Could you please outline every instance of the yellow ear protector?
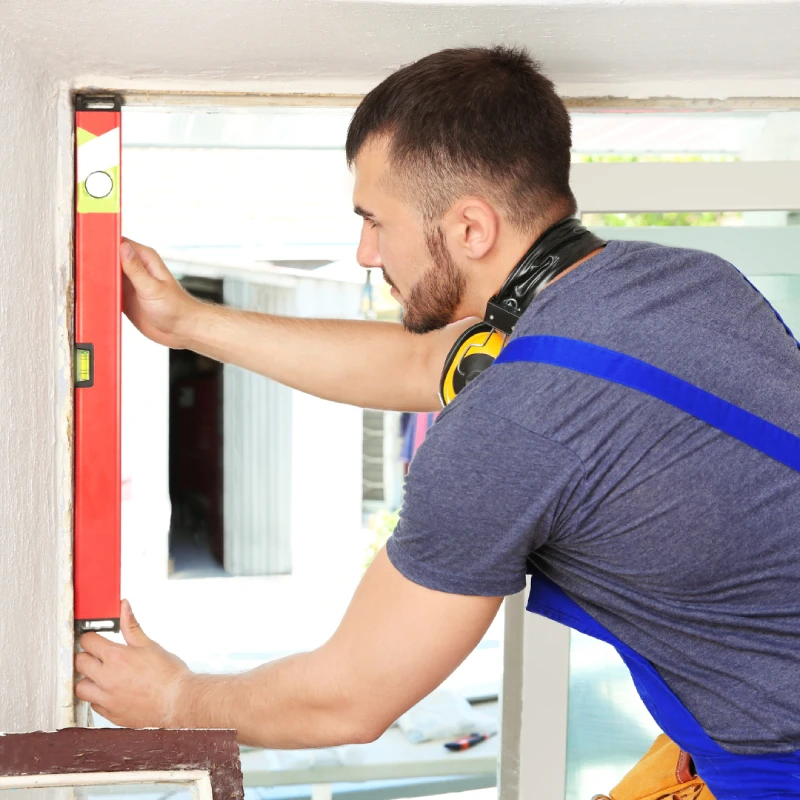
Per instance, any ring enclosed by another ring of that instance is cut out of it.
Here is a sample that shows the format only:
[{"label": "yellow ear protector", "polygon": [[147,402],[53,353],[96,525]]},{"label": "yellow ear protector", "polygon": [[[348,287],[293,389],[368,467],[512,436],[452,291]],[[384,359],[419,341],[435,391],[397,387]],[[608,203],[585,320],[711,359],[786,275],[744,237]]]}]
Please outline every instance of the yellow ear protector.
[{"label": "yellow ear protector", "polygon": [[456,342],[447,357],[440,384],[440,399],[444,407],[470,382],[489,367],[500,353],[506,341],[506,335],[496,330],[489,325],[482,322],[467,329]]},{"label": "yellow ear protector", "polygon": [[459,337],[446,358],[440,382],[439,396],[443,406],[451,402],[464,387],[492,365],[512,333],[517,322],[529,305],[547,283],[592,252],[604,246],[605,242],[585,228],[575,217],[569,217],[549,228],[533,245],[511,272],[498,293],[488,303],[484,321],[469,328]]}]

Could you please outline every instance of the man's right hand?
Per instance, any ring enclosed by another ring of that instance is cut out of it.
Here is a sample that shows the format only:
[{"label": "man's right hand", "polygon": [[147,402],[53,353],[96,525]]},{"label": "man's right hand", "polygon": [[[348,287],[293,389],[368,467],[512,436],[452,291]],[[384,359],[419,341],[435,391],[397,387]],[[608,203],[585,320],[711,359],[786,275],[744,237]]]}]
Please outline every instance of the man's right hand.
[{"label": "man's right hand", "polygon": [[191,328],[195,319],[203,310],[204,304],[187,293],[169,271],[156,251],[126,238],[119,249],[123,272],[123,308],[125,313],[138,330],[155,342],[178,350],[186,346],[186,334]]}]

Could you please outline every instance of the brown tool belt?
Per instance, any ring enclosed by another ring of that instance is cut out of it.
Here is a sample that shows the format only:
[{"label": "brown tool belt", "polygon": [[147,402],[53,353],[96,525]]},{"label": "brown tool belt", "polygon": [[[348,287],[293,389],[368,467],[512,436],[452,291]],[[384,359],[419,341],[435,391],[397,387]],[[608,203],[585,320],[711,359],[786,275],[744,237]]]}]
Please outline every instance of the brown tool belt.
[{"label": "brown tool belt", "polygon": [[594,800],[715,800],[713,795],[696,772],[690,755],[684,751],[663,733],[655,741],[644,757],[631,769],[609,795],[595,795]]}]

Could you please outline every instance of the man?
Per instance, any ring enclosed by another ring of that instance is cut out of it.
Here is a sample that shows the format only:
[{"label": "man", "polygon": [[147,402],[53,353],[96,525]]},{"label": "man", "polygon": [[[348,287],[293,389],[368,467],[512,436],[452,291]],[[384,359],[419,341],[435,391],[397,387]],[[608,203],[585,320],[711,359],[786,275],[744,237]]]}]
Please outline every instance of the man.
[{"label": "man", "polygon": [[[505,362],[487,369],[442,413],[414,459],[398,530],[367,572],[338,630],[324,646],[235,676],[197,675],[143,634],[126,603],[121,614],[126,647],[90,633],[81,637],[76,694],[117,724],[136,726],[237,728],[241,742],[283,749],[370,741],[444,679],[478,643],[505,597],[524,588],[526,572],[534,570],[532,607],[611,641],[621,650],[661,727],[704,753],[701,773],[725,775],[712,787],[723,800],[744,759],[792,759],[800,746],[800,603],[799,472],[694,411],[616,380],[524,356],[522,340],[593,347],[591,362],[611,357],[657,371],[669,385],[714,396],[713,409],[760,419],[790,439],[800,432],[800,350],[765,300],[727,263],[706,253],[613,241],[593,249],[548,283],[517,322]],[[284,319],[201,304],[184,293],[153,250],[134,243],[122,244],[126,314],[144,334],[166,346],[188,348],[329,399],[376,408],[435,410],[440,372],[448,353],[544,232],[577,210],[569,183],[570,120],[552,85],[522,50],[474,48],[439,52],[398,71],[369,93],[355,113],[348,135],[347,157],[355,173],[354,206],[364,222],[357,257],[362,266],[382,269],[403,309],[403,324]]]}]

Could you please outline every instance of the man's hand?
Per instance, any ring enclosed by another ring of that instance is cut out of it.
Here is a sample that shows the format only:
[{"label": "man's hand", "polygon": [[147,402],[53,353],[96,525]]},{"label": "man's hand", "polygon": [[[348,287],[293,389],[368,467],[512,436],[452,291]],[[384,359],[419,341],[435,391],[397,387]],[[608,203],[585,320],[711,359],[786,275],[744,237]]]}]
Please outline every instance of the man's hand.
[{"label": "man's hand", "polygon": [[207,306],[188,294],[169,271],[156,251],[148,247],[126,239],[120,247],[120,255],[123,272],[123,308],[130,321],[147,337],[160,344],[179,349],[185,346],[184,332],[192,326],[195,319]]},{"label": "man's hand", "polygon": [[121,612],[121,630],[127,646],[114,643],[93,632],[82,635],[79,642],[84,651],[77,654],[75,661],[76,670],[85,677],[77,683],[75,691],[77,697],[90,703],[93,709],[114,724],[127,727],[173,727],[177,694],[184,679],[192,674],[184,662],[148,638],[135,619],[128,601],[123,601]]}]

